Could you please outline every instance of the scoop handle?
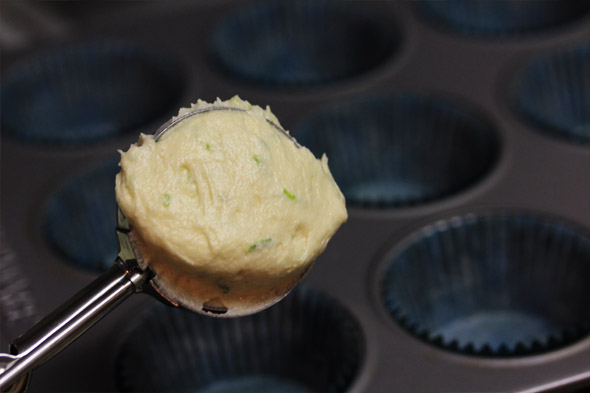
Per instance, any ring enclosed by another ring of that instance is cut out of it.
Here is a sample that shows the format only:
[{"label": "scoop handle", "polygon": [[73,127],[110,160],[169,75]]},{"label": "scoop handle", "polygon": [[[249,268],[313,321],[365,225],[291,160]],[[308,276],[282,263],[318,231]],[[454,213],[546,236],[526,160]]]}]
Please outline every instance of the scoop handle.
[{"label": "scoop handle", "polygon": [[148,277],[149,272],[131,268],[118,258],[113,266],[66,302],[18,338],[12,342],[10,349],[11,354],[4,357],[15,359],[5,364],[0,371],[0,392],[8,391],[20,381],[32,370],[60,352],[85,332],[105,315],[130,295],[139,290]]}]

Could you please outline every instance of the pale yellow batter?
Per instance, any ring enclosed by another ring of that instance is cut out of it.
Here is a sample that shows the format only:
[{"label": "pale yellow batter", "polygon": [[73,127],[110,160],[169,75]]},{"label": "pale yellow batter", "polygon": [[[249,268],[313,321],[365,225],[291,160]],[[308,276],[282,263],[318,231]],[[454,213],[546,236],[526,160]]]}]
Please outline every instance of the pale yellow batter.
[{"label": "pale yellow batter", "polygon": [[132,225],[134,239],[143,257],[142,263],[149,266],[156,274],[156,282],[171,298],[199,312],[216,310],[228,316],[246,313],[253,308],[270,305],[284,296],[304,275],[338,228],[347,218],[344,198],[330,173],[325,155],[317,160],[306,147],[298,147],[268,122],[279,123],[271,112],[235,97],[227,101],[218,100],[211,104],[201,101],[189,108],[180,109],[179,115],[199,108],[229,106],[247,111],[212,111],[187,118],[157,141],[150,135],[141,135],[138,143],[121,153],[121,170],[116,179],[117,203]]}]

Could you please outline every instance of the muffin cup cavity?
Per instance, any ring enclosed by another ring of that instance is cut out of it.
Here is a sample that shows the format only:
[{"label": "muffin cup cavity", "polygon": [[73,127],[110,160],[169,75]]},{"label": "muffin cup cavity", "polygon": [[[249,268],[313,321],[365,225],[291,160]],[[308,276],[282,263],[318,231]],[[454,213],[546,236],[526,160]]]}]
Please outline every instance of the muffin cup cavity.
[{"label": "muffin cup cavity", "polygon": [[362,7],[358,4],[334,1],[291,0],[287,1],[265,1],[250,6],[226,17],[215,32],[211,44],[214,61],[232,76],[258,84],[281,87],[323,84],[362,74],[378,66],[395,52],[399,39],[398,34],[368,7]]},{"label": "muffin cup cavity", "polygon": [[331,172],[344,194],[349,204],[374,208],[396,208],[422,204],[447,197],[464,190],[483,178],[496,162],[499,152],[499,142],[494,128],[483,118],[471,109],[440,98],[410,94],[397,94],[363,97],[328,107],[303,122],[294,133],[295,137],[317,156],[327,155]]},{"label": "muffin cup cavity", "polygon": [[115,176],[119,170],[117,165],[117,161],[113,158],[71,179],[51,197],[44,213],[43,230],[46,238],[52,247],[69,263],[77,267],[93,271],[103,271],[112,265],[117,254],[117,240],[115,234],[117,208],[115,198]]},{"label": "muffin cup cavity", "polygon": [[155,120],[176,106],[182,90],[182,81],[177,70],[166,60],[131,45],[108,42],[94,42],[85,44],[74,44],[50,50],[13,69],[4,79],[1,91],[2,117],[2,128],[12,136],[25,142],[59,144],[83,143],[123,133]]},{"label": "muffin cup cavity", "polygon": [[497,0],[481,0],[475,1],[463,0],[439,1],[427,0],[416,3],[420,14],[433,23],[460,34],[485,37],[513,36],[534,33],[558,27],[577,20],[587,15],[590,10],[590,3],[582,1],[572,0],[556,2],[539,0],[527,1]]},{"label": "muffin cup cavity", "polygon": [[232,391],[299,392],[341,392],[346,390],[354,380],[364,355],[363,337],[358,322],[343,306],[324,294],[306,287],[297,287],[293,292],[275,306],[254,315],[232,319],[216,319],[158,305],[147,313],[130,328],[118,353],[116,369],[119,386],[126,391],[187,391],[210,392]]},{"label": "muffin cup cavity", "polygon": [[404,328],[426,342],[456,353],[489,357],[508,357],[534,355],[566,346],[590,334],[590,301],[587,284],[590,279],[590,238],[587,233],[559,220],[537,215],[513,212],[497,212],[486,214],[471,214],[444,220],[425,227],[402,242],[388,258],[386,268],[380,283],[380,293],[385,308],[391,317]]},{"label": "muffin cup cavity", "polygon": [[585,145],[590,144],[590,44],[584,44],[540,57],[530,62],[518,77],[514,93],[513,102],[520,114],[541,132],[566,140]]}]

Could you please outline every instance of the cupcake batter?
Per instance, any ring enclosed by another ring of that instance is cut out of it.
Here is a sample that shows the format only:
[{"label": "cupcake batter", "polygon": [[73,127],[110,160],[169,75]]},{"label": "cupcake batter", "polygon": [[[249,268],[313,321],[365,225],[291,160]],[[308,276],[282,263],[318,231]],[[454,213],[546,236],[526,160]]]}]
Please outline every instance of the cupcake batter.
[{"label": "cupcake batter", "polygon": [[247,314],[249,309],[265,307],[279,300],[296,284],[323,250],[334,233],[347,218],[344,198],[329,170],[326,155],[317,160],[306,147],[298,147],[270,123],[280,124],[270,109],[252,105],[236,96],[230,100],[210,104],[200,100],[190,108],[181,108],[179,115],[198,109],[214,106],[235,107],[246,111],[211,111],[185,119],[156,141],[153,136],[141,134],[138,143],[121,153],[121,170],[116,179],[116,196],[119,206],[132,225],[135,244],[141,254],[143,267],[149,266],[155,273],[155,282],[171,299],[200,312],[209,311],[229,316]]}]

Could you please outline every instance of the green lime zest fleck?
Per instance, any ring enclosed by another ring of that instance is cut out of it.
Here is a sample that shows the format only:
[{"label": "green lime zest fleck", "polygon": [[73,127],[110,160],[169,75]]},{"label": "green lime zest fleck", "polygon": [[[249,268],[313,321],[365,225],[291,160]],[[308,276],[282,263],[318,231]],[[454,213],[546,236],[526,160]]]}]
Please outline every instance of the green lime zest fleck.
[{"label": "green lime zest fleck", "polygon": [[272,238],[264,238],[266,239],[262,239],[254,243],[249,246],[248,252],[251,252],[255,250],[260,247],[266,246],[268,244],[272,241]]},{"label": "green lime zest fleck", "polygon": [[169,207],[171,201],[171,197],[170,194],[166,193],[162,195],[162,202],[165,207]]},{"label": "green lime zest fleck", "polygon": [[287,189],[283,189],[283,192],[289,199],[293,200],[295,199],[295,195],[291,194]]},{"label": "green lime zest fleck", "polygon": [[252,158],[253,158],[253,159],[257,164],[261,164],[259,163],[261,162],[259,157],[255,154],[254,154]]}]

